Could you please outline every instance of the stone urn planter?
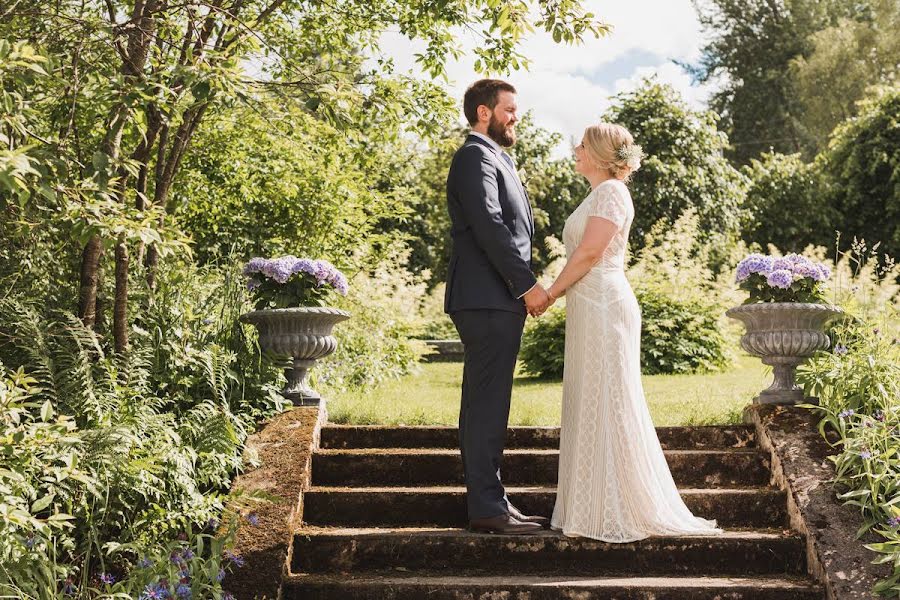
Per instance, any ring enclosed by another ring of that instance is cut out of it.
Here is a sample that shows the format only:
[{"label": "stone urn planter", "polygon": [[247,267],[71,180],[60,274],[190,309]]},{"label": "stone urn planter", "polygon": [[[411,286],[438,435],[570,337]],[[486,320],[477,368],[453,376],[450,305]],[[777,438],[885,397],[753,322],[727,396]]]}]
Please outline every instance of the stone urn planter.
[{"label": "stone urn planter", "polygon": [[843,314],[841,307],[822,304],[783,302],[763,302],[744,305],[727,310],[726,315],[742,322],[747,330],[741,338],[741,347],[750,354],[760,358],[763,363],[773,368],[774,380],[771,386],[760,393],[753,402],[757,404],[797,404],[804,401],[802,390],[795,382],[795,368],[815,352],[829,348],[829,340],[824,331],[825,326],[833,319]]},{"label": "stone urn planter", "polygon": [[282,393],[296,406],[317,405],[322,397],[306,383],[307,374],[318,359],[330,355],[336,349],[337,343],[332,334],[334,325],[349,318],[351,314],[342,310],[326,307],[297,307],[289,308],[254,310],[241,316],[241,321],[252,324],[256,327],[259,333],[259,343],[262,350],[271,354],[290,358],[293,364],[284,371],[288,381]]}]

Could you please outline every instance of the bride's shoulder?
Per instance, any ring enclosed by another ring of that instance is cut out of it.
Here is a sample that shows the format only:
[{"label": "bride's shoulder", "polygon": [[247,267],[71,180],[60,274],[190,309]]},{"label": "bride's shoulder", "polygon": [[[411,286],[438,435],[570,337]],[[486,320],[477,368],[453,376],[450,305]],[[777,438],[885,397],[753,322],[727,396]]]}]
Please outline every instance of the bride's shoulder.
[{"label": "bride's shoulder", "polygon": [[630,197],[630,193],[625,183],[619,179],[614,178],[603,181],[593,189],[591,195],[601,197],[609,196]]}]

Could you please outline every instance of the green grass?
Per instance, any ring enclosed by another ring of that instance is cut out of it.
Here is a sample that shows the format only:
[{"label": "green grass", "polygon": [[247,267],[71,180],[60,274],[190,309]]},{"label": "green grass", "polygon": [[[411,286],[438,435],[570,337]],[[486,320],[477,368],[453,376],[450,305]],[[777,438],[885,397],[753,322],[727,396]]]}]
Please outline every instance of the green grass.
[{"label": "green grass", "polygon": [[[429,424],[456,425],[458,417],[462,363],[457,363],[420,364],[416,372],[399,380],[389,381],[369,391],[332,392],[328,396],[328,410],[330,422],[351,424],[424,425]],[[742,355],[729,370],[717,373],[690,375],[660,375],[643,377],[643,385],[654,423],[659,426],[698,424],[727,424],[740,422],[742,408],[772,379],[758,359]],[[517,376],[514,384],[510,421],[510,425],[559,425],[562,383]]]}]

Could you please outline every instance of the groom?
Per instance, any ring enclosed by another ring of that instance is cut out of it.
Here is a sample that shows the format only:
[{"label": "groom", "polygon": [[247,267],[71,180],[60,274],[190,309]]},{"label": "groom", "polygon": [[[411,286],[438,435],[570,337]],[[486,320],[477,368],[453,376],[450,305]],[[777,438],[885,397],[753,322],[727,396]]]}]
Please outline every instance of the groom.
[{"label": "groom", "polygon": [[499,476],[509,413],[513,376],[526,314],[539,315],[550,302],[546,290],[538,283],[530,268],[534,225],[529,200],[510,156],[504,150],[515,143],[516,89],[509,83],[494,79],[482,79],[470,86],[464,95],[464,112],[472,131],[453,158],[447,181],[448,210],[451,220],[452,249],[444,305],[456,327],[465,350],[459,429],[460,445],[466,483],[469,524],[472,531],[511,534],[536,533],[549,523],[546,517],[524,515],[509,502]]}]

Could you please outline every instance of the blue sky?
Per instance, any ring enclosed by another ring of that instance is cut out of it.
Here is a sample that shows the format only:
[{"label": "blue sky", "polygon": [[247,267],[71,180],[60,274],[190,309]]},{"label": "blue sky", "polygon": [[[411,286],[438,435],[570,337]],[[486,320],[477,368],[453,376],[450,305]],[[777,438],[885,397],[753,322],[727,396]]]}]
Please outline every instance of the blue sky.
[{"label": "blue sky", "polygon": [[[699,59],[703,36],[691,0],[635,0],[630,2],[608,2],[590,1],[583,3],[602,20],[614,27],[610,34],[598,40],[591,38],[582,46],[557,45],[547,34],[536,33],[525,41],[520,50],[533,61],[530,70],[500,74],[518,87],[518,104],[523,111],[533,110],[538,125],[564,134],[565,141],[557,150],[558,155],[567,154],[570,138],[579,138],[585,126],[598,120],[616,93],[633,89],[643,77],[652,75],[678,89],[690,105],[703,108],[714,86],[694,86],[690,76],[672,61],[694,63]],[[398,34],[387,34],[381,46],[386,55],[394,57],[397,67],[426,78],[415,66],[413,56],[418,47]],[[451,92],[460,99],[467,85],[479,77],[471,68],[471,59],[466,58],[448,65]],[[476,39],[462,37],[464,47],[474,47]]]}]

